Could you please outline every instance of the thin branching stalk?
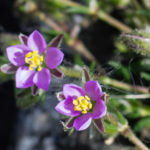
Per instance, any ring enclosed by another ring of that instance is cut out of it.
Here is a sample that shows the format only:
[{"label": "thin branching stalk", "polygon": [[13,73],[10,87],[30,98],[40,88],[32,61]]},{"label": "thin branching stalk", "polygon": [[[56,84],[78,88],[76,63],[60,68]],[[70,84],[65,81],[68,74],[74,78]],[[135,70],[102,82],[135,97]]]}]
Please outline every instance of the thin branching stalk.
[{"label": "thin branching stalk", "polygon": [[100,10],[97,14],[99,18],[100,19],[104,21],[114,27],[121,31],[126,32],[130,32],[131,30],[132,29],[121,22],[109,15],[104,12],[105,11]]},{"label": "thin branching stalk", "polygon": [[[98,12],[94,14],[95,15],[101,20],[105,21],[107,23],[123,32],[130,32],[131,30],[131,28],[119,21],[113,17],[106,13],[105,13],[101,8],[99,12],[98,10]],[[72,7],[79,7],[85,9],[87,9],[87,14],[92,15],[94,15],[92,14],[94,13],[89,10],[91,9],[87,7],[82,5],[75,2],[70,1],[66,0],[56,0],[54,1],[63,4],[61,5]]]},{"label": "thin branching stalk", "polygon": [[[68,38],[68,40],[66,40],[67,44],[72,48],[74,49],[90,61],[96,61],[96,59],[85,46],[78,38],[71,38],[69,34],[66,33],[64,34],[67,34]],[[39,11],[36,14],[36,15],[40,20],[44,22],[49,26],[55,30],[61,33],[63,33],[64,32],[62,28],[50,18],[47,17],[43,12]]]},{"label": "thin branching stalk", "polygon": [[44,22],[50,27],[59,32],[64,32],[62,28],[50,18],[49,18],[45,15],[46,14],[40,11],[36,12],[35,14],[40,20]]}]

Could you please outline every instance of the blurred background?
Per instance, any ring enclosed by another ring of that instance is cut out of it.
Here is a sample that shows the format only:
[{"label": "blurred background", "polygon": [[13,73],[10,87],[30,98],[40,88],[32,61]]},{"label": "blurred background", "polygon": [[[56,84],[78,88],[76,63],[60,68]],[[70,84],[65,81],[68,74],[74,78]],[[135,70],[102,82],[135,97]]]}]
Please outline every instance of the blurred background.
[{"label": "blurred background", "polygon": [[[0,115],[1,120],[0,127],[0,150],[53,150],[66,149],[109,150],[129,150],[134,149],[133,144],[125,138],[120,136],[118,128],[114,125],[107,125],[106,133],[104,136],[99,134],[93,127],[86,131],[69,133],[64,132],[60,122],[60,117],[53,107],[58,103],[55,93],[61,90],[64,83],[74,83],[81,84],[80,75],[82,65],[87,65],[91,73],[92,77],[96,76],[102,85],[104,91],[110,93],[110,111],[112,106],[119,110],[128,120],[129,124],[137,135],[146,145],[150,146],[150,114],[149,89],[150,73],[149,44],[146,39],[150,39],[150,0],[5,0],[0,2],[0,65],[8,63],[6,55],[6,47],[20,43],[17,36],[21,33],[28,35],[36,29],[40,31],[46,39],[47,43],[58,34],[63,33],[64,38],[60,49],[64,52],[65,56],[61,69],[65,72],[66,76],[63,80],[52,79],[49,91],[43,100],[36,99],[30,96],[30,91],[25,91],[25,93],[18,97],[19,89],[15,88],[14,75],[6,75],[0,72],[0,98],[1,96]],[[135,97],[133,94],[146,94],[144,95]]]}]

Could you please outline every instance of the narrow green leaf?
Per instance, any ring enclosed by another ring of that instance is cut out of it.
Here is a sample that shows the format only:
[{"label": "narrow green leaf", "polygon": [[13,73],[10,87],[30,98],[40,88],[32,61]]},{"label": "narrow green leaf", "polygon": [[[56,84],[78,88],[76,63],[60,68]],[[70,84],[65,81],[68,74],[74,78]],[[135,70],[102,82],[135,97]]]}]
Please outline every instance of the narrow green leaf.
[{"label": "narrow green leaf", "polygon": [[149,74],[145,72],[141,72],[140,76],[142,77],[140,78],[146,79],[144,80],[150,81],[150,74]]},{"label": "narrow green leaf", "polygon": [[93,61],[92,62],[90,65],[89,69],[91,73],[94,73],[96,65],[96,63],[97,62]]},{"label": "narrow green leaf", "polygon": [[150,117],[142,119],[141,120],[137,122],[133,129],[135,132],[142,130],[144,128],[149,127],[150,129]]},{"label": "narrow green leaf", "polygon": [[74,57],[74,63],[80,66],[83,66],[84,64],[84,63],[80,55],[79,54],[75,54]]},{"label": "narrow green leaf", "polygon": [[118,111],[117,110],[116,115],[117,117],[119,122],[121,123],[119,124],[125,125],[127,122],[124,116]]},{"label": "narrow green leaf", "polygon": [[88,7],[71,7],[73,8],[68,8],[66,11],[69,13],[76,13],[85,14],[89,14],[89,10]]},{"label": "narrow green leaf", "polygon": [[106,122],[104,122],[105,133],[108,134],[113,135],[117,134],[118,130],[117,126],[114,125],[110,123]]}]

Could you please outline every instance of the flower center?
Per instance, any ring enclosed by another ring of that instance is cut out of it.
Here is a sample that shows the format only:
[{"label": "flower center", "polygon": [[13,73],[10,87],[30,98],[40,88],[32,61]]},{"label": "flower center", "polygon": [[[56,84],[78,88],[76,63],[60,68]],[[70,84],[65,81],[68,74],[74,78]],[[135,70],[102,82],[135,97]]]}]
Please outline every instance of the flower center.
[{"label": "flower center", "polygon": [[85,96],[81,96],[76,99],[74,100],[73,101],[74,106],[75,104],[74,109],[76,111],[81,111],[82,114],[86,114],[88,111],[92,109],[92,104],[90,98],[87,96],[83,97]]},{"label": "flower center", "polygon": [[44,60],[43,56],[41,56],[37,53],[39,52],[35,50],[36,51],[28,52],[25,57],[25,61],[28,65],[29,63],[29,70],[37,69],[37,71],[41,71],[42,69],[42,64]]}]

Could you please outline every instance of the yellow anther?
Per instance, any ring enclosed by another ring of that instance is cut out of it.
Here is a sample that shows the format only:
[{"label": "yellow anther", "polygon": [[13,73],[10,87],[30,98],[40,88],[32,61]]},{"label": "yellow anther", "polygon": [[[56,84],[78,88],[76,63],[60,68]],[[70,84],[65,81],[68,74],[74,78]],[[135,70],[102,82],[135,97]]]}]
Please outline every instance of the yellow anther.
[{"label": "yellow anther", "polygon": [[73,101],[74,106],[75,104],[74,109],[76,111],[81,111],[82,114],[86,114],[91,108],[92,110],[92,104],[90,98],[87,96],[83,97],[85,96],[81,96],[76,99],[74,100]]},{"label": "yellow anther", "polygon": [[76,111],[81,111],[82,110],[81,107],[77,106],[75,106],[74,109]]},{"label": "yellow anther", "polygon": [[29,66],[29,70],[33,70],[34,67],[31,63]]},{"label": "yellow anther", "polygon": [[44,57],[42,56],[40,56],[40,61],[43,61],[44,59]]},{"label": "yellow anther", "polygon": [[90,109],[92,108],[92,104],[90,102],[88,105],[89,110]]},{"label": "yellow anther", "polygon": [[27,53],[25,57],[25,61],[28,65],[29,63],[29,68],[30,70],[37,69],[37,71],[41,71],[42,70],[42,66],[41,66],[44,60],[44,57],[39,55],[38,52],[39,51],[33,51],[28,53]]},{"label": "yellow anther", "polygon": [[32,57],[32,52],[30,52],[26,54],[26,58],[31,57]]},{"label": "yellow anther", "polygon": [[85,114],[88,112],[85,110],[84,110],[80,113]]},{"label": "yellow anther", "polygon": [[37,71],[41,71],[43,69],[40,65],[37,69]]},{"label": "yellow anther", "polygon": [[85,99],[83,99],[82,104],[87,105],[90,103]]},{"label": "yellow anther", "polygon": [[73,100],[73,104],[76,105],[78,105],[78,101],[77,100]]},{"label": "yellow anther", "polygon": [[85,99],[90,101],[90,99],[86,94]]}]

